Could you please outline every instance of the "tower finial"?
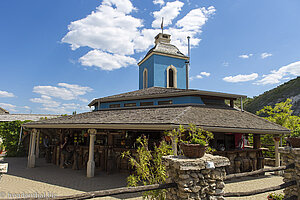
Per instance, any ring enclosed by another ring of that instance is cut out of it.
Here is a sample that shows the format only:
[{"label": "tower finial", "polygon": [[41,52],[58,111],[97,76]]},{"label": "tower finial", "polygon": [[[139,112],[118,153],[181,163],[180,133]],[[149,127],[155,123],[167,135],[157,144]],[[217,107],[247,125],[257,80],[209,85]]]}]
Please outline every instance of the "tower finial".
[{"label": "tower finial", "polygon": [[164,17],[162,17],[161,27],[162,31],[162,35],[163,33],[163,27],[164,29],[163,24]]}]

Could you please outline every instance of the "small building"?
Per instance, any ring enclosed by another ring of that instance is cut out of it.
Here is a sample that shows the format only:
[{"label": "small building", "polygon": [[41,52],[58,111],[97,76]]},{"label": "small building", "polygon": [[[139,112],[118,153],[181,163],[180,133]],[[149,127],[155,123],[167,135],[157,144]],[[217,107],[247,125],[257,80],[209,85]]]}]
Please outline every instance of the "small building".
[{"label": "small building", "polygon": [[[214,133],[215,137],[210,145],[218,151],[214,153],[230,158],[231,164],[226,173],[255,170],[263,167],[263,157],[260,145],[260,134],[267,134],[279,135],[289,133],[289,130],[283,127],[240,109],[234,109],[234,101],[241,100],[247,96],[218,92],[214,92],[192,89],[188,89],[188,64],[189,58],[180,52],[178,48],[170,43],[170,35],[160,33],[155,38],[155,45],[139,63],[139,90],[92,100],[88,105],[94,107],[94,111],[75,115],[28,123],[23,126],[32,129],[31,147],[28,159],[28,166],[33,168],[35,164],[36,150],[36,134],[48,135],[52,140],[51,161],[64,168],[64,161],[67,154],[63,155],[60,144],[67,143],[73,156],[72,167],[75,169],[86,168],[88,177],[94,176],[94,167],[108,171],[129,169],[128,161],[121,158],[121,152],[129,150],[134,154],[136,149],[135,142],[136,138],[145,134],[149,139],[149,144],[158,143],[164,136],[165,131],[176,129],[180,125],[187,126],[192,123]],[[254,142],[253,147],[249,148],[240,145],[248,134],[253,134]],[[228,100],[230,105],[225,104]]]}]

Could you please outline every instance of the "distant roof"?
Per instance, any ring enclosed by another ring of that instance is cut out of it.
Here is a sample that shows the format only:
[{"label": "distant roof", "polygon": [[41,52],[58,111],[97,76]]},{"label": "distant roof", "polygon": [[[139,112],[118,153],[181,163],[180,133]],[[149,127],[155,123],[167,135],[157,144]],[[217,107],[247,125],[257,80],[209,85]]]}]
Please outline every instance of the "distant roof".
[{"label": "distant roof", "polygon": [[153,87],[149,87],[151,88],[147,88],[130,92],[118,94],[119,95],[114,95],[106,97],[95,99],[89,104],[89,106],[93,106],[96,102],[100,101],[101,102],[111,102],[115,101],[132,100],[143,99],[158,98],[162,98],[179,96],[196,95],[210,96],[221,97],[229,99],[234,99],[242,97],[244,98],[248,96],[242,95],[233,94],[217,92],[205,91],[193,89],[187,89],[189,90],[183,89],[173,88]]},{"label": "distant roof", "polygon": [[42,118],[48,118],[46,119],[56,118],[60,116],[61,115],[55,115],[39,114],[0,114],[0,121],[17,121],[15,120],[24,121],[29,120],[33,121],[37,121],[41,119]]},{"label": "distant roof", "polygon": [[207,130],[216,132],[237,133],[277,134],[290,132],[289,130],[281,126],[266,120],[253,114],[243,111],[237,110],[228,106],[204,105],[168,105],[163,106],[159,106],[141,107],[106,110],[102,110],[74,115],[61,117],[52,119],[34,122],[24,124],[25,127],[32,128],[90,128],[107,129],[130,130],[136,129],[141,130],[169,130],[177,127],[180,125],[187,125],[191,123],[202,127]]},{"label": "distant roof", "polygon": [[146,59],[147,58],[153,53],[161,54],[166,55],[173,56],[181,58],[188,60],[189,58],[182,53],[180,51],[177,47],[171,44],[167,43],[159,42],[154,47],[150,49],[143,59],[138,63],[138,65],[142,64]]},{"label": "distant roof", "polygon": [[8,114],[10,113],[6,110],[0,107],[0,114]]}]

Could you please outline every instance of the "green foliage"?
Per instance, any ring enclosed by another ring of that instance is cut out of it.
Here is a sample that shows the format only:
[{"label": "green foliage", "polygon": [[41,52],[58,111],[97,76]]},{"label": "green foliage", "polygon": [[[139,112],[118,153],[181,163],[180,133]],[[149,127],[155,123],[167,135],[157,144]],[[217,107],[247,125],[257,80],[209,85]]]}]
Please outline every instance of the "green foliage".
[{"label": "green foliage", "polygon": [[[187,144],[199,144],[203,146],[204,146],[208,145],[210,140],[213,139],[214,136],[212,132],[207,131],[193,124],[189,124],[189,126],[186,130],[181,124],[178,129],[173,129],[172,131],[166,132],[166,135],[172,137],[172,142],[176,141],[176,145],[179,141]],[[208,147],[206,151],[208,153],[214,150],[209,147]],[[185,140],[183,139],[185,135],[185,133],[187,133],[185,138],[187,138]]]},{"label": "green foliage", "polygon": [[[161,142],[158,147],[154,145],[154,150],[150,151],[148,147],[148,139],[144,136],[137,138],[138,147],[136,157],[132,156],[129,151],[122,153],[122,158],[128,158],[131,165],[135,170],[135,173],[131,175],[127,178],[128,186],[137,186],[140,184],[145,185],[156,184],[160,184],[164,183],[167,177],[166,172],[166,167],[162,161],[162,157],[167,155],[171,155],[172,153],[171,147],[164,141]],[[166,190],[156,190],[152,191],[148,191],[143,193],[144,199],[159,200],[164,200],[166,195]]]},{"label": "green foliage", "polygon": [[270,193],[267,198],[273,200],[283,200],[284,199],[284,195],[283,194],[271,193]]},{"label": "green foliage", "polygon": [[18,148],[19,136],[21,125],[22,124],[29,121],[14,121],[10,122],[0,122],[0,136],[3,140],[3,145],[7,152],[7,156],[11,157],[20,156],[24,156],[25,154],[25,152],[22,145]]},{"label": "green foliage", "polygon": [[264,118],[270,121],[285,127],[291,130],[291,131],[295,131],[299,129],[300,127],[300,117],[298,116],[294,116],[292,115],[293,111],[291,108],[292,106],[291,102],[292,100],[290,99],[288,99],[284,102],[276,103],[274,107],[268,106],[266,106],[262,109],[258,111],[257,110],[257,115],[261,115],[265,116]]},{"label": "green foliage", "polygon": [[205,130],[201,128],[200,128],[193,124],[189,124],[189,126],[187,130],[188,132],[188,134],[185,141],[183,141],[183,142],[191,144],[200,144],[204,146],[209,144],[209,141],[214,137],[213,133]]},{"label": "green foliage", "polygon": [[[256,112],[258,113],[255,114],[265,116],[263,117],[269,121],[270,121],[285,127],[291,130],[292,133],[291,136],[295,137],[300,135],[300,117],[298,116],[294,116],[292,115],[293,111],[291,108],[292,107],[291,100],[292,99],[288,99],[284,102],[276,103],[274,107],[270,106],[266,106],[262,109]],[[261,137],[261,143],[265,145],[274,145],[273,136],[269,134],[267,134]],[[268,151],[266,156],[270,157],[274,157],[274,153]],[[272,151],[274,150],[274,146],[268,146],[269,150]],[[283,144],[287,141],[283,140]]]}]

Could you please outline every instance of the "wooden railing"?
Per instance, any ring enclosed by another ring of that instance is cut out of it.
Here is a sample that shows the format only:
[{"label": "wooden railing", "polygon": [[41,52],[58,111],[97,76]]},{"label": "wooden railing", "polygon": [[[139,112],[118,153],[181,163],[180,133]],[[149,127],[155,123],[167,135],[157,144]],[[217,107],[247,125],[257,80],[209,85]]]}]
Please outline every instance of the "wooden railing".
[{"label": "wooden railing", "polygon": [[[131,187],[125,187],[112,189],[97,191],[87,192],[79,194],[67,196],[63,196],[51,198],[51,200],[79,200],[90,199],[98,197],[102,197],[116,195],[132,193],[135,193],[149,191],[162,189],[173,188],[177,188],[177,184],[175,183],[169,183],[165,184],[156,184],[143,186]],[[42,199],[44,198],[24,198],[21,200],[33,200]]]},{"label": "wooden railing", "polygon": [[[142,192],[154,190],[173,188],[177,188],[177,183],[168,183],[166,184],[156,184],[143,186],[131,187],[125,187],[105,190],[88,192],[74,195],[66,196],[55,197],[50,199],[57,200],[78,200],[89,199],[98,197],[102,197],[116,195]],[[289,181],[291,182],[284,183],[280,185],[266,188],[259,189],[251,191],[243,192],[229,192],[222,195],[225,197],[237,197],[250,196],[267,192],[270,192],[283,189],[297,184],[296,181]],[[225,180],[250,176],[261,174],[265,172],[281,171],[287,169],[294,168],[296,164],[289,164],[291,165],[262,169],[250,172],[241,173],[233,174],[226,176]],[[296,195],[285,199],[283,200],[295,200],[297,199]],[[23,200],[35,200],[38,198],[23,198]]]},{"label": "wooden railing", "polygon": [[[222,196],[227,197],[237,197],[250,196],[268,192],[271,192],[279,190],[295,185],[297,185],[297,182],[295,181],[289,181],[291,182],[284,183],[280,185],[266,188],[259,189],[251,191],[243,192],[232,192],[226,193]],[[294,163],[286,166],[274,167],[262,169],[250,172],[241,173],[233,174],[226,176],[225,180],[229,180],[231,179],[244,177],[261,174],[265,172],[269,172],[280,171],[288,169],[295,168],[295,164]],[[283,199],[286,200],[296,200],[298,199],[297,196],[292,196],[288,198]]]}]

